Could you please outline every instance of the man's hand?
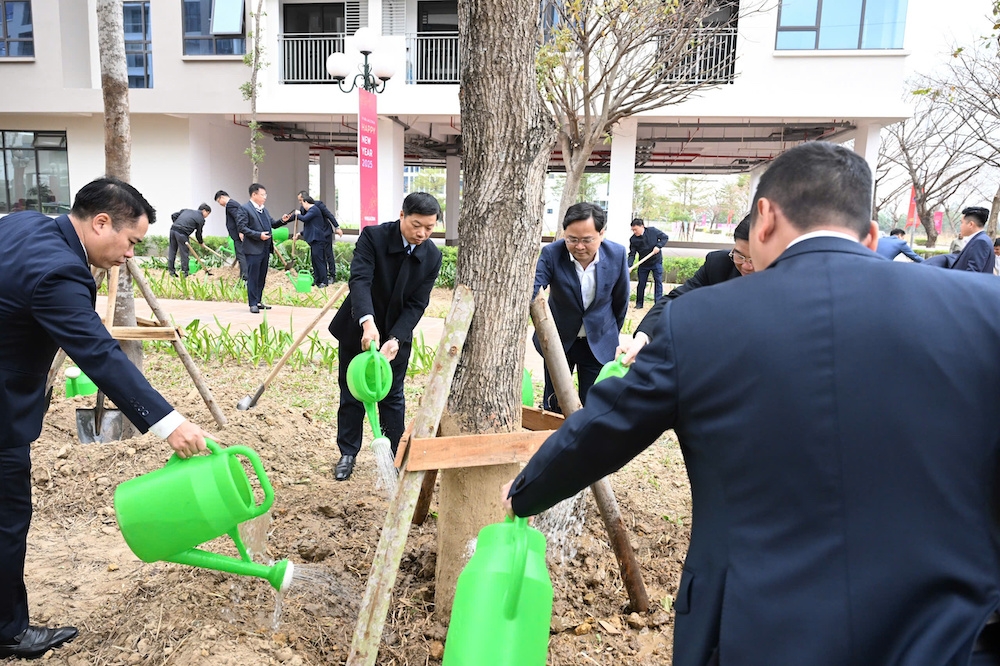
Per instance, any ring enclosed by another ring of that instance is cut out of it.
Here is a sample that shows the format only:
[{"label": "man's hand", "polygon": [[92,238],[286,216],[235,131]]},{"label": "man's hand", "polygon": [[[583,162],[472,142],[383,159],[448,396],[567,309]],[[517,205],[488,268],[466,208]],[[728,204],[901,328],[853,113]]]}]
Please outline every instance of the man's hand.
[{"label": "man's hand", "polygon": [[180,458],[188,458],[202,452],[206,452],[205,437],[210,435],[200,427],[196,425],[188,420],[185,420],[167,437],[167,441]]},{"label": "man's hand", "polygon": [[283,222],[287,222],[290,218],[291,217],[290,214],[284,214],[281,218],[281,219]]},{"label": "man's hand", "polygon": [[653,248],[652,253],[654,254],[658,254],[661,252],[661,248],[657,246]]},{"label": "man's hand", "polygon": [[381,346],[380,351],[389,361],[393,361],[398,353],[400,346],[399,342],[395,337],[391,337]]},{"label": "man's hand", "polygon": [[343,235],[343,231],[340,227],[336,227],[338,228],[335,228],[335,233],[337,237],[342,237]]},{"label": "man's hand", "polygon": [[241,242],[244,241],[244,235],[241,231],[238,235]]},{"label": "man's hand", "polygon": [[293,236],[293,240],[299,240],[301,237],[301,233],[297,233]]},{"label": "man's hand", "polygon": [[644,332],[638,332],[628,346],[619,345],[615,354],[616,359],[624,354],[623,365],[630,366],[634,361],[637,355],[642,348],[648,344],[649,338]]},{"label": "man's hand", "polygon": [[380,334],[376,325],[375,324],[374,319],[368,319],[362,326],[362,336],[361,343],[362,351],[368,351],[373,340],[378,348],[380,341]]},{"label": "man's hand", "polygon": [[265,241],[271,238],[271,234],[268,232],[262,232],[260,235],[260,239],[261,241]]},{"label": "man's hand", "polygon": [[508,517],[514,518],[515,516],[511,501],[508,496],[510,489],[516,479],[512,479],[501,487],[501,503]]}]

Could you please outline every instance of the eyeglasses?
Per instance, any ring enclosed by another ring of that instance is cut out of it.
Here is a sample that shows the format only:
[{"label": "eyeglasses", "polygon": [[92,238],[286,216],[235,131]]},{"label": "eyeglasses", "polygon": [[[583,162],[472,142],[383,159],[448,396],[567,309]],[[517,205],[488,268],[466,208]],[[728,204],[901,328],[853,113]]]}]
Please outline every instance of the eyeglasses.
[{"label": "eyeglasses", "polygon": [[600,237],[592,237],[578,238],[567,236],[564,239],[566,244],[575,246],[582,245],[590,245]]},{"label": "eyeglasses", "polygon": [[753,265],[753,260],[749,257],[734,249],[733,248],[728,255],[733,261],[737,265],[742,265],[746,264],[752,267]]}]

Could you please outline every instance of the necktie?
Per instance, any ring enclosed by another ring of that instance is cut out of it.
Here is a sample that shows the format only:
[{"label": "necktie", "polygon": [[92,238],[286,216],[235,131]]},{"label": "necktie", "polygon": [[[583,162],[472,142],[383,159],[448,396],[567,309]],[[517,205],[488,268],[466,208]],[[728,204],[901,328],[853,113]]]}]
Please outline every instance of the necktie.
[{"label": "necktie", "polygon": [[407,245],[406,252],[407,256],[410,256],[412,253],[413,246],[411,245]]}]

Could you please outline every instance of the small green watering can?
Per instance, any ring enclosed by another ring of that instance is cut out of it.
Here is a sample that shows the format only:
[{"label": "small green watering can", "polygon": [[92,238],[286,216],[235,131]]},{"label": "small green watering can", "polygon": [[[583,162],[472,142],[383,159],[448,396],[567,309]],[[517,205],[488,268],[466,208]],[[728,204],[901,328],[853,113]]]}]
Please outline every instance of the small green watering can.
[{"label": "small green watering can", "polygon": [[508,519],[504,522],[486,526],[479,532],[475,553],[459,575],[443,659],[443,666],[545,666],[553,599],[553,592],[545,562],[545,539],[541,532],[528,526],[526,518]]},{"label": "small green watering can", "polygon": [[595,383],[599,382],[609,377],[623,377],[629,372],[629,366],[624,364],[625,354],[607,363],[603,366],[596,379]]},{"label": "small green watering can", "polygon": [[531,374],[529,370],[526,367],[523,372],[522,385],[522,405],[529,407],[533,407],[535,398],[534,393],[534,387]]},{"label": "small green watering can", "polygon": [[376,439],[385,439],[388,446],[388,439],[383,437],[378,415],[377,404],[387,396],[393,381],[392,371],[389,360],[378,350],[376,343],[372,340],[369,350],[356,355],[349,364],[347,370],[347,385],[354,398],[363,403]]},{"label": "small green watering can", "polygon": [[292,281],[296,292],[303,293],[310,293],[313,285],[313,278],[308,272],[299,272],[294,278],[290,270],[286,273]]},{"label": "small green watering can", "polygon": [[[293,566],[287,559],[270,566],[253,563],[238,533],[238,524],[267,513],[274,502],[274,494],[259,458],[253,450],[243,446],[222,448],[215,442],[206,438],[206,445],[212,454],[182,459],[173,455],[162,468],[120,484],[114,494],[115,512],[123,537],[135,555],[145,562],[166,561],[266,579],[277,590],[284,591],[292,582]],[[242,559],[202,550],[195,547],[227,533],[234,541]],[[264,494],[263,503],[256,505],[247,474],[237,456],[244,456],[252,465]]]},{"label": "small green watering can", "polygon": [[65,373],[66,380],[65,383],[66,397],[73,397],[78,395],[87,396],[95,394],[99,389],[94,382],[77,367],[66,368]]},{"label": "small green watering can", "polygon": [[281,226],[283,227],[272,228],[272,239],[275,244],[282,243],[288,240],[290,235],[290,232],[287,226]]}]

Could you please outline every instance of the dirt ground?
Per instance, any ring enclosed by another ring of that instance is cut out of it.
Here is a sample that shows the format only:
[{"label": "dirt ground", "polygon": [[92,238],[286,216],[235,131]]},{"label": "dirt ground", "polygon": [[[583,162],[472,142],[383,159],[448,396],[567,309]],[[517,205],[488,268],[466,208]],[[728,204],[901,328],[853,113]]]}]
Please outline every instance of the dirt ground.
[{"label": "dirt ground", "polygon": [[[169,446],[151,435],[106,445],[80,445],[75,434],[75,408],[93,406],[92,398],[65,398],[58,386],[41,437],[33,446],[34,517],[30,534],[26,576],[33,624],[76,624],[82,634],[74,641],[42,658],[52,664],[75,666],[96,664],[229,665],[344,663],[388,502],[376,484],[375,457],[365,445],[351,480],[338,484],[331,475],[338,456],[335,440],[336,376],[311,370],[283,371],[251,412],[238,412],[235,403],[258,386],[268,369],[214,364],[202,369],[230,423],[217,437],[222,443],[247,445],[259,453],[276,492],[267,558],[288,558],[325,582],[291,587],[275,622],[276,594],[265,581],[165,563],[144,564],[128,550],[115,520],[111,497],[117,484],[161,466],[169,456]],[[555,592],[548,662],[551,666],[669,664],[672,626],[671,604],[689,539],[690,495],[677,443],[667,434],[611,479],[636,550],[653,606],[649,614],[628,614],[626,594],[592,497],[585,495],[585,524],[580,535],[571,539],[563,562],[550,545],[549,568]],[[410,530],[377,663],[396,666],[440,663],[448,619],[434,614],[434,575],[436,555],[436,499],[426,523]],[[147,354],[146,375],[179,410],[212,431],[213,421],[174,355]],[[408,411],[415,411],[425,376],[408,381]],[[233,544],[220,538],[206,547],[235,556]]]}]

